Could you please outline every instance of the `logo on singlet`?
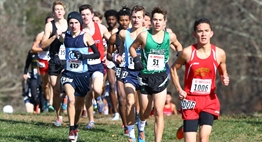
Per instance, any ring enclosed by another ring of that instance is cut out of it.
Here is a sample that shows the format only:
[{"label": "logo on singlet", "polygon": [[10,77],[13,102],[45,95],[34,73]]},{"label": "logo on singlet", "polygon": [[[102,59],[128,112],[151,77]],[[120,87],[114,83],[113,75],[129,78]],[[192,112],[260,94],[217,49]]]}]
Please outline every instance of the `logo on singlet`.
[{"label": "logo on singlet", "polygon": [[75,54],[71,51],[68,53],[68,58],[71,60],[77,60],[77,58]]}]

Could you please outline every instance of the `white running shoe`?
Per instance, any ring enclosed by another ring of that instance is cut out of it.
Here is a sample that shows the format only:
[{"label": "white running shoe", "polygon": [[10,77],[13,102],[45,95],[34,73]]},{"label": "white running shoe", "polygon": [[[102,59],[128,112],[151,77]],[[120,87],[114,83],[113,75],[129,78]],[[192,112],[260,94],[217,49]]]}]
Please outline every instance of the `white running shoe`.
[{"label": "white running shoe", "polygon": [[120,116],[119,113],[115,113],[113,118],[111,120],[113,121],[120,120]]},{"label": "white running shoe", "polygon": [[58,120],[57,118],[56,121],[55,120],[54,125],[59,127],[60,126],[62,125],[62,118],[63,120],[62,116],[59,116]]}]

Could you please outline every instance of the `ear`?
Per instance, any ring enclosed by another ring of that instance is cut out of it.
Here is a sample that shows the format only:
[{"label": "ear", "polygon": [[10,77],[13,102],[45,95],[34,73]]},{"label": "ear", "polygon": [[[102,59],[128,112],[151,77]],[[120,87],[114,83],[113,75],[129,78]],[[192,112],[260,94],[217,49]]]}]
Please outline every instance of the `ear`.
[{"label": "ear", "polygon": [[196,32],[193,31],[192,34],[196,39],[197,37],[197,36]]},{"label": "ear", "polygon": [[211,29],[210,38],[213,37],[214,33]]}]

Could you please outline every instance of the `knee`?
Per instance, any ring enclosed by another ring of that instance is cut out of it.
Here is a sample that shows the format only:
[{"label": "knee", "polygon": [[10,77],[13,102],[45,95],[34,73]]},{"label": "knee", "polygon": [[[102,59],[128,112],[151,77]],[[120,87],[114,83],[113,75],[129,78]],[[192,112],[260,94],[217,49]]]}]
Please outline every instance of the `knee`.
[{"label": "knee", "polygon": [[133,99],[127,99],[127,105],[129,106],[133,106],[135,104],[135,100]]},{"label": "knee", "polygon": [[75,99],[73,98],[68,98],[68,105],[73,106],[71,105],[75,105]]},{"label": "knee", "polygon": [[156,117],[160,117],[163,116],[163,109],[156,109],[156,107],[154,111],[156,112],[154,112]]}]

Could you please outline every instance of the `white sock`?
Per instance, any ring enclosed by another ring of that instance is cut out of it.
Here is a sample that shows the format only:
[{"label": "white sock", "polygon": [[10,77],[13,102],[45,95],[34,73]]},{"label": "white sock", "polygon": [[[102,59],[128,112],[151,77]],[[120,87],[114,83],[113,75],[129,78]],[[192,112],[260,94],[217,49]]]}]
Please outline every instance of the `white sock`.
[{"label": "white sock", "polygon": [[146,119],[145,121],[141,121],[139,118],[139,129],[140,131],[144,131],[145,126],[146,122]]},{"label": "white sock", "polygon": [[135,136],[134,125],[128,125],[127,128],[128,128],[128,132],[129,138],[135,138]]}]

